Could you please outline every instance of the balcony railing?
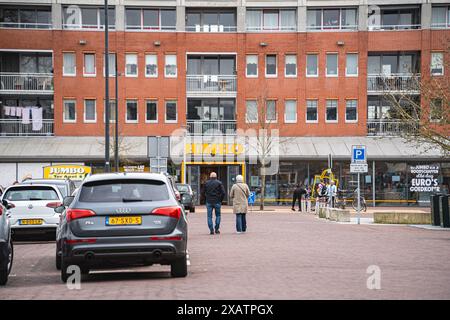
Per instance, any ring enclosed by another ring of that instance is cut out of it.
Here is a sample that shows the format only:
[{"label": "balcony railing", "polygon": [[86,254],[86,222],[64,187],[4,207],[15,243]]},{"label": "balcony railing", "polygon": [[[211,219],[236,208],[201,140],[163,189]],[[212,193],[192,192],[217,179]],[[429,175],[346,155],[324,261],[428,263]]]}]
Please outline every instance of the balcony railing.
[{"label": "balcony railing", "polygon": [[24,124],[22,119],[0,119],[0,136],[9,136],[7,137],[16,136],[54,136],[54,119],[33,120],[29,124]]},{"label": "balcony railing", "polygon": [[189,135],[236,135],[236,121],[234,120],[211,121],[201,120],[187,120],[187,130]]},{"label": "balcony railing", "polygon": [[291,25],[293,26],[279,26],[275,27],[261,26],[247,26],[246,29],[247,32],[293,32],[297,31],[297,26],[295,25]]},{"label": "balcony railing", "polygon": [[53,94],[53,74],[41,73],[0,73],[0,92],[3,93],[22,93],[20,94],[29,93],[34,94],[38,93],[47,94]]},{"label": "balcony railing", "polygon": [[187,75],[186,84],[186,91],[192,93],[236,93],[237,89],[236,84],[236,76],[232,75]]},{"label": "balcony railing", "polygon": [[409,75],[401,74],[382,75],[378,74],[369,74],[367,77],[367,91],[373,93],[394,92],[398,92],[414,94],[420,94],[420,84],[421,74],[407,74]]},{"label": "balcony railing", "polygon": [[51,29],[53,24],[49,23],[38,23],[10,22],[0,22],[0,28],[7,28],[26,29]]},{"label": "balcony railing", "polygon": [[367,124],[368,136],[401,136],[414,134],[419,129],[418,123],[412,123],[404,122],[397,120],[390,120],[380,119],[372,120],[368,119]]},{"label": "balcony railing", "polygon": [[368,28],[369,31],[373,31],[400,30],[404,30],[419,29],[421,28],[421,24],[408,24],[400,25],[402,24],[398,24],[396,25],[369,25]]},{"label": "balcony railing", "polygon": [[214,25],[196,25],[194,26],[186,26],[186,31],[191,32],[221,33],[224,32],[236,32],[238,27],[234,26]]}]

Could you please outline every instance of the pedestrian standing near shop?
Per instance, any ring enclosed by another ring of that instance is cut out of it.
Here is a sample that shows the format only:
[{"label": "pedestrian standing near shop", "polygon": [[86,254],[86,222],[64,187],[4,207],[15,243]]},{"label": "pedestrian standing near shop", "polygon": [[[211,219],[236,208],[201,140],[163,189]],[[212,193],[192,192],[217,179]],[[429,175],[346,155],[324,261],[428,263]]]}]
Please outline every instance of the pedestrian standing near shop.
[{"label": "pedestrian standing near shop", "polygon": [[292,205],[291,211],[295,211],[295,205],[298,199],[299,205],[299,211],[301,211],[301,189],[300,184],[297,184],[293,192]]},{"label": "pedestrian standing near shop", "polygon": [[329,188],[329,195],[328,193],[329,200],[329,204],[331,208],[334,208],[335,206],[335,202],[337,194],[337,188],[335,184],[335,181],[331,180]]},{"label": "pedestrian standing near shop", "polygon": [[237,233],[241,233],[246,232],[247,227],[246,220],[246,216],[248,209],[248,199],[250,195],[250,191],[248,185],[243,182],[243,175],[236,175],[236,183],[232,187],[230,191],[230,198],[233,202],[233,212],[236,216],[236,227]]},{"label": "pedestrian standing near shop", "polygon": [[311,187],[309,186],[307,186],[305,190],[305,208],[307,213],[311,212]]},{"label": "pedestrian standing near shop", "polygon": [[[206,201],[207,213],[207,221],[210,232],[211,235],[216,234],[220,234],[221,210],[221,204],[224,198],[225,194],[224,188],[222,182],[217,179],[217,175],[215,172],[211,172],[209,180],[205,183],[204,192],[204,196]],[[212,219],[213,209],[215,212],[215,222],[214,227]]]}]

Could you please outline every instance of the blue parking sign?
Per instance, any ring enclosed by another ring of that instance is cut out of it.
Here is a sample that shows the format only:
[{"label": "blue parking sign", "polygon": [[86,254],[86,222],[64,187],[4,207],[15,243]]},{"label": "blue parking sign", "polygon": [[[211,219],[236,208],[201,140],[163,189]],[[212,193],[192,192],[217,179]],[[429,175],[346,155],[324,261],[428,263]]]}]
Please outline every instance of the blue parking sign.
[{"label": "blue parking sign", "polygon": [[251,205],[255,203],[255,201],[256,193],[254,192],[250,192],[250,194],[248,200],[248,204],[250,204]]},{"label": "blue parking sign", "polygon": [[352,163],[365,163],[366,161],[366,150],[365,146],[361,145],[363,146],[352,146]]}]

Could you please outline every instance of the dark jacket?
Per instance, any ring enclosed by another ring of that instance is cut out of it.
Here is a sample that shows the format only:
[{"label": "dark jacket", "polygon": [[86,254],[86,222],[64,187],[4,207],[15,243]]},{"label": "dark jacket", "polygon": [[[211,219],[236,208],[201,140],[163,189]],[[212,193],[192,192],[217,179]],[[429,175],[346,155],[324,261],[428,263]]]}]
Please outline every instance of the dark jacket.
[{"label": "dark jacket", "polygon": [[225,196],[225,191],[223,185],[220,180],[214,179],[210,179],[205,183],[204,192],[205,198],[207,203],[213,204],[220,203],[222,202]]},{"label": "dark jacket", "polygon": [[300,187],[296,187],[294,190],[293,195],[294,197],[299,198],[304,194],[306,194],[306,190],[304,188]]}]

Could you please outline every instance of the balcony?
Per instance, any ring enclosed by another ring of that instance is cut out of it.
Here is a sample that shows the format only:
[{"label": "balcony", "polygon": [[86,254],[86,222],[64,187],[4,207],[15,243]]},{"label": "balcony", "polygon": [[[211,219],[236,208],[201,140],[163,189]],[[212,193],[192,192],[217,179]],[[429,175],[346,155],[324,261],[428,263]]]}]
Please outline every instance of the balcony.
[{"label": "balcony", "polygon": [[22,119],[0,119],[0,136],[10,137],[42,136],[54,136],[54,119],[42,119],[42,125],[37,121],[26,124],[22,123]]},{"label": "balcony", "polygon": [[53,74],[41,73],[0,73],[0,93],[9,94],[48,94],[52,95],[54,91],[53,86]]},{"label": "balcony", "polygon": [[10,28],[13,29],[51,29],[53,24],[49,23],[40,23],[14,22],[0,22],[0,28],[2,29],[6,29]]},{"label": "balcony", "polygon": [[201,96],[213,94],[215,96],[225,96],[234,97],[236,96],[237,88],[236,81],[237,77],[234,75],[187,75],[186,84],[186,91],[189,96]]},{"label": "balcony", "polygon": [[198,136],[228,135],[236,135],[236,120],[224,120],[220,121],[204,120],[187,120],[187,130],[189,135],[193,136],[200,135]]},{"label": "balcony", "polygon": [[367,89],[368,93],[374,94],[393,93],[416,94],[420,94],[420,86],[421,74],[411,74],[407,75],[401,74],[381,75],[369,74],[367,77]]},{"label": "balcony", "polygon": [[367,122],[367,136],[398,136],[411,135],[418,131],[418,123],[412,123],[404,122],[397,120],[392,120],[378,119],[374,120],[368,119]]}]

